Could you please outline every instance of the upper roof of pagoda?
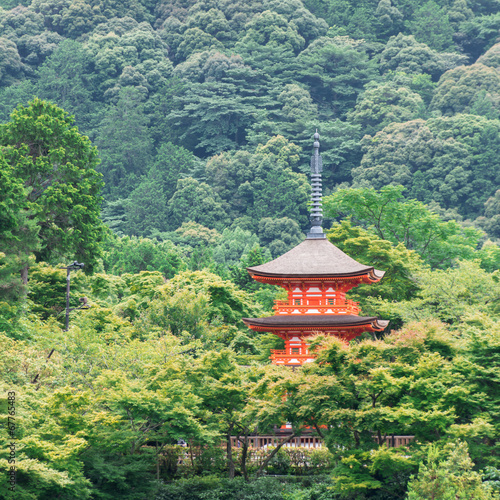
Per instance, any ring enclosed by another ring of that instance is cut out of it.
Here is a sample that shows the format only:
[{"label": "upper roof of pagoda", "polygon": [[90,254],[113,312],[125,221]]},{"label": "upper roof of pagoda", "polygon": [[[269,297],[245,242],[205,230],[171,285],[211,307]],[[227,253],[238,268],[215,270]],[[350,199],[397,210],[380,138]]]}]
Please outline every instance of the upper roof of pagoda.
[{"label": "upper roof of pagoda", "polygon": [[347,255],[326,239],[307,239],[283,255],[265,264],[247,268],[248,272],[254,277],[293,278],[305,279],[310,278],[326,278],[367,276],[372,281],[377,282],[384,276],[385,272],[376,270],[372,267],[361,264]]}]

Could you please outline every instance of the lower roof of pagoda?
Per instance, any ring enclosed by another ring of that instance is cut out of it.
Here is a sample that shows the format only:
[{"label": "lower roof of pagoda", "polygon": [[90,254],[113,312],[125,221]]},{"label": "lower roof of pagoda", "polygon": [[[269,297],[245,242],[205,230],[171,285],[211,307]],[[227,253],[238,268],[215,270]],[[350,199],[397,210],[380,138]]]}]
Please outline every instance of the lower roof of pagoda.
[{"label": "lower roof of pagoda", "polygon": [[289,279],[296,278],[302,279],[307,278],[334,278],[367,276],[370,281],[374,282],[378,281],[384,276],[384,272],[362,264],[351,258],[326,239],[307,239],[286,253],[270,262],[257,266],[246,268],[252,277],[279,278]]},{"label": "lower roof of pagoda", "polygon": [[252,329],[264,331],[285,330],[298,330],[321,331],[336,329],[343,329],[351,327],[360,327],[375,331],[381,331],[385,329],[390,322],[386,320],[380,320],[375,317],[362,317],[354,315],[335,314],[327,315],[302,314],[300,315],[278,315],[260,318],[243,318],[243,322]]}]

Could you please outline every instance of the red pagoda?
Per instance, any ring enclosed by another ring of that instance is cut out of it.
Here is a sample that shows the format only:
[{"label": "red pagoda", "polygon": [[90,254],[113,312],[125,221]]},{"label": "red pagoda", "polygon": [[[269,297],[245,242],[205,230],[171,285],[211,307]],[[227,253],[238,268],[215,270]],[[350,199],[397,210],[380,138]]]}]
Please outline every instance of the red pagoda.
[{"label": "red pagoda", "polygon": [[262,265],[247,268],[252,278],[260,282],[280,286],[288,291],[287,301],[275,301],[275,315],[270,317],[242,319],[251,330],[270,332],[282,338],[285,343],[285,350],[272,350],[271,359],[274,364],[296,366],[313,361],[315,355],[309,352],[308,337],[319,333],[339,337],[347,342],[367,331],[383,331],[390,322],[371,317],[359,316],[358,303],[346,299],[346,292],[361,283],[375,283],[382,279],[384,272],[376,270],[372,267],[361,264],[351,258],[327,240],[322,228],[321,189],[322,162],[319,153],[319,133],[314,134],[314,153],[311,160],[312,194],[311,229],[304,241],[288,252],[274,260]]}]

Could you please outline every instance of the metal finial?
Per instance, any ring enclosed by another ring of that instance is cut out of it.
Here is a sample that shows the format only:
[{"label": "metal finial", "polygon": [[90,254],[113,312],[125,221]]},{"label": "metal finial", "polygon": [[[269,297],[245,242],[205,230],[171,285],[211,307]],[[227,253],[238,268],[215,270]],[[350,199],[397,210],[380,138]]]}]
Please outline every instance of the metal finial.
[{"label": "metal finial", "polygon": [[313,155],[311,158],[311,184],[312,188],[311,199],[311,215],[310,213],[311,229],[307,235],[307,239],[325,239],[326,235],[323,233],[322,224],[322,210],[321,206],[322,194],[322,159],[319,153],[319,149],[320,145],[319,140],[320,136],[317,130],[314,136],[314,142],[313,146],[314,150]]}]

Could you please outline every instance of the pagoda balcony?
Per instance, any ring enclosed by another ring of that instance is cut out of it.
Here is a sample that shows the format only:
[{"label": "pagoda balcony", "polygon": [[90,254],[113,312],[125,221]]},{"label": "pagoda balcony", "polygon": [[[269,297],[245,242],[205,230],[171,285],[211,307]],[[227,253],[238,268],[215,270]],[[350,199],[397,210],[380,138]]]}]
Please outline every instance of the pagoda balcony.
[{"label": "pagoda balcony", "polygon": [[359,302],[355,302],[350,300],[341,301],[333,299],[293,299],[289,301],[284,301],[276,300],[273,308],[278,315],[287,314],[336,314],[359,315],[360,310],[359,306]]},{"label": "pagoda balcony", "polygon": [[277,349],[271,349],[271,354],[270,358],[273,362],[273,364],[294,365],[301,365],[305,363],[310,362],[316,357],[314,354],[292,354],[284,348],[283,350]]}]

